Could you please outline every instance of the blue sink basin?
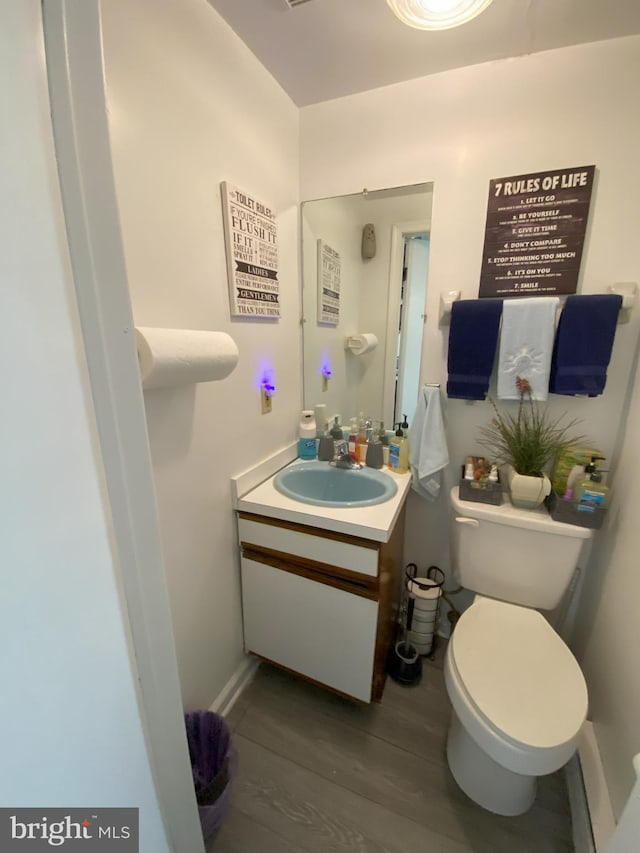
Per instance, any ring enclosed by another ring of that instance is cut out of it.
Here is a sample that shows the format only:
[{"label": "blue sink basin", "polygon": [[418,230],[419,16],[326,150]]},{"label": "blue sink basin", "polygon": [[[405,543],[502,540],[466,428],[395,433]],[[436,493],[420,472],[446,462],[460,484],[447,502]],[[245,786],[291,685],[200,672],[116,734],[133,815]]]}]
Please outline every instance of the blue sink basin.
[{"label": "blue sink basin", "polygon": [[382,503],[394,496],[397,490],[397,485],[388,475],[377,470],[369,468],[354,470],[336,468],[325,462],[308,462],[303,464],[284,469],[275,477],[274,484],[277,490],[291,499],[314,505],[334,507],[363,507]]}]

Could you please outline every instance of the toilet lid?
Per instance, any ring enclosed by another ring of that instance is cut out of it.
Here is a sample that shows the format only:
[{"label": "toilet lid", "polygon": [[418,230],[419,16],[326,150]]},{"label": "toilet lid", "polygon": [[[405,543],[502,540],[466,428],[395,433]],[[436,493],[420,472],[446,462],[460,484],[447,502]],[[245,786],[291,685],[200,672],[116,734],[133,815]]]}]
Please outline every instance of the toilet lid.
[{"label": "toilet lid", "polygon": [[523,746],[549,748],[561,745],[575,737],[586,717],[588,696],[584,677],[572,653],[541,614],[534,610],[484,598],[465,611],[456,626],[450,642],[454,662],[469,698],[491,726],[509,739]]}]

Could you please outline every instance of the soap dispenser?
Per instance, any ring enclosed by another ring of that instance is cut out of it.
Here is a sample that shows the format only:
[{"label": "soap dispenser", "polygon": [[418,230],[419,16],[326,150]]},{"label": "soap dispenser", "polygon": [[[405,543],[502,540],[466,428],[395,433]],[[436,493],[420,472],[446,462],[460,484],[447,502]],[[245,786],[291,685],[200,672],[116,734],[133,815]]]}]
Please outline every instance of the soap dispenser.
[{"label": "soap dispenser", "polygon": [[406,473],[408,470],[408,442],[404,435],[402,425],[399,421],[395,435],[391,440],[389,447],[389,467],[397,473]]},{"label": "soap dispenser", "polygon": [[383,446],[377,436],[374,436],[374,431],[372,427],[367,429],[367,445],[365,462],[367,466],[375,469],[379,469],[383,467]]},{"label": "soap dispenser", "polygon": [[339,417],[337,414],[334,418],[334,422],[332,428],[331,426],[330,434],[335,441],[343,440],[343,430],[339,422]]},{"label": "soap dispenser", "polygon": [[586,476],[579,485],[576,494],[576,504],[578,511],[589,512],[593,512],[604,507],[608,492],[608,488],[602,481],[602,473],[597,469],[596,462],[605,458],[594,456],[585,468],[585,472]]},{"label": "soap dispenser", "polygon": [[316,458],[316,431],[315,414],[313,410],[302,410],[299,430],[299,435],[298,454],[300,459],[311,460]]}]

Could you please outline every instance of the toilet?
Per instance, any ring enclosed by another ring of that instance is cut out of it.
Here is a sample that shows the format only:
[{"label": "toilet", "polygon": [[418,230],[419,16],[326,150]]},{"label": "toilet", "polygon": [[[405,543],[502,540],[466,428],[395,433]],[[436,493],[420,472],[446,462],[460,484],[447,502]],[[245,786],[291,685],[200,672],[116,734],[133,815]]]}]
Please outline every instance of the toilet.
[{"label": "toilet", "polygon": [[592,530],[551,520],[545,509],[529,510],[515,508],[508,502],[498,506],[460,500],[457,486],[451,490],[450,540],[453,574],[460,585],[476,593],[472,605],[462,614],[449,641],[445,661],[445,685],[454,710],[447,740],[447,761],[457,784],[473,801],[496,814],[512,816],[526,812],[535,800],[537,777],[556,771],[572,757],[587,713],[588,696],[584,677],[574,656],[539,610],[552,610],[557,607],[569,585],[585,542],[592,536]]}]

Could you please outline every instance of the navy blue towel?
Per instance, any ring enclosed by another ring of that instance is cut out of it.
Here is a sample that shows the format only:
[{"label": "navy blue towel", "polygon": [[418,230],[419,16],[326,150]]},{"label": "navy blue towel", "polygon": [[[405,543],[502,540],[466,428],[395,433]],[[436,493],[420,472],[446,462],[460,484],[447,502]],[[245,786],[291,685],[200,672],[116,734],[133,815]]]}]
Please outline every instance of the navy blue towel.
[{"label": "navy blue towel", "polygon": [[452,306],[448,353],[448,371],[447,394],[450,398],[473,400],[485,399],[488,389],[497,347],[498,335],[503,304],[501,299],[456,300]]},{"label": "navy blue towel", "polygon": [[607,369],[611,356],[622,297],[616,294],[568,295],[559,320],[552,359],[549,389],[552,393],[563,395],[577,395],[595,397],[602,393],[606,383]]}]

